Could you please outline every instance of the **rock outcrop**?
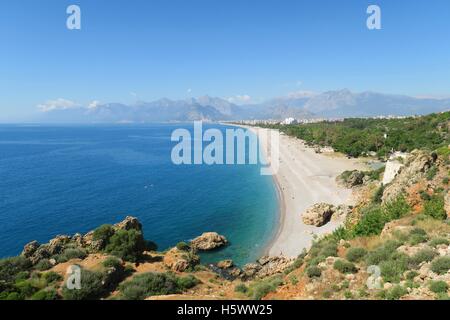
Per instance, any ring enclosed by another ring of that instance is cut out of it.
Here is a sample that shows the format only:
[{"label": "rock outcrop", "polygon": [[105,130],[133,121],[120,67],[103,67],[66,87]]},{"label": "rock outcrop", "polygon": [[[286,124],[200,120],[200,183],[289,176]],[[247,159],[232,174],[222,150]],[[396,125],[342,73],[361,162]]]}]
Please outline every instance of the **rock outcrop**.
[{"label": "rock outcrop", "polygon": [[330,221],[332,216],[335,212],[335,207],[332,205],[324,203],[320,203],[314,205],[304,213],[303,212],[302,218],[303,222],[308,225],[312,225],[317,227],[321,227]]},{"label": "rock outcrop", "polygon": [[191,247],[195,249],[195,250],[206,251],[213,250],[220,247],[224,246],[228,243],[227,239],[223,236],[215,232],[206,232],[208,233],[204,233],[200,236],[191,241]]},{"label": "rock outcrop", "polygon": [[397,175],[391,184],[387,185],[383,193],[382,202],[386,203],[394,200],[404,192],[404,190],[415,184],[418,180],[422,178],[427,171],[431,168],[436,161],[436,157],[426,152],[422,151],[418,151],[414,150],[409,157],[405,159],[405,165],[399,171]]},{"label": "rock outcrop", "polygon": [[361,171],[355,170],[351,171],[348,171],[344,172],[336,178],[337,183],[347,188],[353,188],[357,186],[363,185],[365,181],[365,173]]},{"label": "rock outcrop", "polygon": [[173,271],[178,272],[183,272],[187,270],[192,268],[200,262],[200,258],[192,252],[188,252],[182,251],[176,248],[171,248],[164,256],[163,260],[163,264]]},{"label": "rock outcrop", "polygon": [[217,267],[221,268],[222,269],[229,269],[233,267],[234,265],[233,261],[228,259],[227,260],[223,260],[217,263]]},{"label": "rock outcrop", "polygon": [[244,266],[242,270],[241,276],[243,279],[264,278],[277,274],[281,273],[288,268],[294,263],[295,259],[288,258],[283,256],[276,256],[272,257],[268,256],[264,256],[255,263],[250,263]]}]

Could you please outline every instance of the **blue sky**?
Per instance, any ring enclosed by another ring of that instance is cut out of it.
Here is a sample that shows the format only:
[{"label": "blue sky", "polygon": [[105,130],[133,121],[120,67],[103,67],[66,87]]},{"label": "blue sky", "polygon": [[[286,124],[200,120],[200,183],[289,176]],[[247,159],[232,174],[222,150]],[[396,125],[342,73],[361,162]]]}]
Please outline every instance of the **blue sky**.
[{"label": "blue sky", "polygon": [[[346,88],[356,91],[367,90],[414,95],[450,95],[450,0],[383,1],[347,0],[134,0],[3,0],[0,14],[0,120],[22,119],[36,111],[36,106],[46,101],[61,98],[85,105],[92,101],[132,103],[137,100],[147,101],[163,97],[182,98],[207,94],[220,97],[249,96],[256,101],[300,90],[321,91]],[[82,12],[82,31],[71,31],[66,28],[66,8],[71,4],[80,5]],[[382,11],[382,30],[371,31],[366,28],[366,10],[369,4],[378,4]]]}]

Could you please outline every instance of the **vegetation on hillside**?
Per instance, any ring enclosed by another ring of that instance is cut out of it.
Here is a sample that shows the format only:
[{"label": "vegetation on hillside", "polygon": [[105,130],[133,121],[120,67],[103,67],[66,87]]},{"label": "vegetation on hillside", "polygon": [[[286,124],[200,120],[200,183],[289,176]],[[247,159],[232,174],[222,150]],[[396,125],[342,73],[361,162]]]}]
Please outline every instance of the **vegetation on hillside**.
[{"label": "vegetation on hillside", "polygon": [[422,149],[435,150],[450,144],[450,136],[449,132],[450,128],[450,111],[445,113],[433,114],[421,117],[413,117],[401,119],[346,119],[343,121],[293,125],[271,125],[266,127],[278,129],[288,135],[297,137],[312,145],[329,146],[333,147],[337,151],[355,157],[374,152],[380,157],[384,157],[389,154],[392,150],[397,151],[409,152],[415,149]]}]

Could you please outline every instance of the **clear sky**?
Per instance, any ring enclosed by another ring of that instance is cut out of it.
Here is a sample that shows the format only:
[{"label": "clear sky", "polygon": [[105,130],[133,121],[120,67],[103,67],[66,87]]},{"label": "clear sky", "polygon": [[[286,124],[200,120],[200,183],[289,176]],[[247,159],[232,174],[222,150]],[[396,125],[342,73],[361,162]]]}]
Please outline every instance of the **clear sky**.
[{"label": "clear sky", "polygon": [[[299,90],[321,91],[348,88],[355,91],[367,90],[414,95],[450,95],[450,1],[446,0],[303,0],[54,0],[2,0],[0,14],[0,120],[20,118],[35,111],[38,104],[59,98],[85,105],[92,101],[132,103],[137,100],[147,101],[163,97],[182,98],[207,94],[212,96],[227,97],[248,95],[257,101]],[[369,4],[378,4],[382,11],[382,30],[369,31],[366,27],[366,10]],[[72,4],[80,5],[82,14],[82,30],[76,31],[66,29],[66,8]]]}]

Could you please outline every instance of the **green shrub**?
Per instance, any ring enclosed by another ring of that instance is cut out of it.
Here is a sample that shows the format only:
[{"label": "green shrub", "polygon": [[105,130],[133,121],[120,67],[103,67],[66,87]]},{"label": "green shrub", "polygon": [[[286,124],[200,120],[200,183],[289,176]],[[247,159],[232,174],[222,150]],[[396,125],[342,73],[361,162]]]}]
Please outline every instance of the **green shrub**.
[{"label": "green shrub", "polygon": [[80,259],[82,260],[86,258],[87,254],[85,250],[77,248],[67,248],[69,249],[65,249],[63,253],[57,256],[56,259],[58,263],[63,263],[73,259]]},{"label": "green shrub", "polygon": [[381,272],[381,275],[385,281],[394,283],[398,283],[400,281],[403,274],[408,269],[408,265],[409,261],[408,256],[398,253],[393,253],[388,260],[383,261],[379,264]]},{"label": "green shrub", "polygon": [[190,249],[190,245],[185,242],[179,242],[176,246],[178,250],[185,251],[189,251]]},{"label": "green shrub", "polygon": [[130,280],[120,285],[121,296],[125,299],[130,300],[142,300],[150,296],[174,294],[180,293],[198,284],[199,282],[195,277],[191,276],[184,278],[179,278],[171,273],[144,273],[134,277]]},{"label": "green shrub", "polygon": [[312,266],[308,268],[307,268],[306,272],[308,277],[311,278],[320,277],[322,272],[320,268],[316,266]]},{"label": "green shrub", "polygon": [[121,260],[115,257],[109,257],[102,263],[103,267],[108,268],[114,268],[118,269],[122,268],[123,270],[123,265]]},{"label": "green shrub", "polygon": [[385,299],[390,300],[399,300],[400,298],[408,293],[407,289],[402,286],[398,285],[396,285],[386,292],[385,297]]},{"label": "green shrub", "polygon": [[368,253],[365,260],[367,265],[379,265],[382,261],[386,261],[390,259],[393,254],[396,253],[396,249],[402,244],[400,242],[393,240],[388,240],[390,241],[386,241],[383,245]]},{"label": "green shrub", "polygon": [[412,245],[416,245],[420,243],[423,243],[428,241],[428,236],[425,230],[419,228],[415,228],[409,233],[408,242],[408,243]]},{"label": "green shrub", "polygon": [[26,281],[21,281],[15,284],[15,286],[17,290],[22,297],[29,297],[33,295],[37,290],[38,292],[38,288],[35,287],[30,280],[24,280]]},{"label": "green shrub", "polygon": [[382,198],[384,193],[385,186],[383,185],[378,188],[377,189],[374,193],[374,194],[372,198],[372,202],[378,204],[382,202]]},{"label": "green shrub", "polygon": [[34,266],[34,270],[35,269],[39,271],[44,271],[48,270],[53,267],[53,266],[48,259],[42,259]]},{"label": "green shrub", "polygon": [[274,277],[259,281],[253,284],[252,285],[248,293],[251,299],[256,300],[260,300],[264,297],[271,292],[275,291],[279,286],[283,284],[282,278],[278,276],[274,276]]},{"label": "green shrub", "polygon": [[448,286],[446,282],[442,281],[431,281],[429,285],[430,290],[435,293],[437,294],[440,293],[446,293],[448,290]]},{"label": "green shrub", "polygon": [[100,272],[89,271],[81,268],[81,289],[68,289],[65,284],[63,284],[62,293],[64,300],[97,300],[107,293],[104,286],[105,275]]},{"label": "green shrub", "polygon": [[423,262],[429,262],[433,260],[437,255],[437,254],[434,250],[428,249],[422,249],[422,250],[416,253],[410,260],[410,262],[413,267],[417,267]]},{"label": "green shrub", "polygon": [[96,241],[100,241],[106,246],[109,242],[110,238],[114,235],[115,232],[113,226],[108,224],[103,224],[105,225],[102,225],[96,229],[95,230],[93,234],[93,240]]},{"label": "green shrub", "polygon": [[438,220],[443,220],[447,218],[447,214],[445,210],[444,199],[442,195],[433,195],[430,200],[425,202],[423,210],[423,214],[424,214]]},{"label": "green shrub", "polygon": [[59,274],[55,272],[51,271],[51,272],[44,273],[42,276],[46,283],[49,284],[50,284],[64,280],[63,279],[63,277]]},{"label": "green shrub", "polygon": [[447,273],[450,268],[450,257],[446,256],[442,257],[440,257],[434,260],[431,265],[431,270],[436,273],[440,275]]},{"label": "green shrub", "polygon": [[367,250],[363,248],[355,247],[356,248],[351,248],[347,251],[346,256],[347,260],[348,260],[351,262],[357,262],[364,258],[367,254]]},{"label": "green shrub", "polygon": [[119,230],[110,238],[109,243],[106,247],[106,252],[127,261],[136,262],[141,256],[145,249],[146,251],[147,244],[143,237],[142,233],[133,229],[128,230]]},{"label": "green shrub", "polygon": [[434,164],[427,172],[426,176],[428,181],[429,181],[433,180],[436,175],[438,171],[437,167]]},{"label": "green shrub", "polygon": [[248,292],[248,287],[244,284],[242,283],[235,286],[235,292],[245,294]]},{"label": "green shrub", "polygon": [[353,263],[340,259],[339,259],[335,261],[334,265],[334,269],[339,271],[340,272],[345,274],[352,273],[356,273],[357,271],[357,269]]},{"label": "green shrub", "polygon": [[387,218],[385,218],[389,221],[401,218],[407,214],[411,211],[411,207],[403,196],[401,196],[396,199],[386,204],[384,208],[385,214]]},{"label": "green shrub", "polygon": [[337,256],[337,243],[336,239],[323,238],[321,240],[314,242],[308,254],[310,258],[308,259],[307,264],[308,267],[313,266],[317,266],[320,262],[324,261],[328,257],[333,256]]},{"label": "green shrub", "polygon": [[380,234],[383,229],[385,224],[387,221],[385,216],[382,210],[379,206],[372,206],[374,207],[367,208],[363,211],[363,215],[359,222],[354,226],[353,231],[353,235],[358,237],[363,236],[369,236],[376,235]]},{"label": "green shrub", "polygon": [[56,290],[52,288],[48,289],[43,289],[39,291],[38,291],[31,296],[31,300],[58,300],[59,298],[59,296]]},{"label": "green shrub", "polygon": [[431,200],[431,196],[426,192],[427,191],[421,190],[419,193],[422,200],[427,201]]},{"label": "green shrub", "polygon": [[0,283],[3,282],[9,283],[15,281],[16,275],[23,271],[29,271],[32,265],[30,261],[22,256],[7,258],[0,260]]},{"label": "green shrub", "polygon": [[411,281],[416,277],[420,274],[419,273],[413,270],[411,271],[409,271],[406,275],[406,279]]},{"label": "green shrub", "polygon": [[438,247],[436,246],[441,245],[443,244],[448,246],[450,243],[450,241],[445,238],[435,238],[430,241],[429,245],[433,247]]}]

